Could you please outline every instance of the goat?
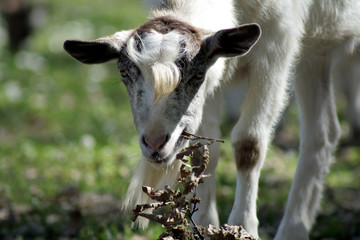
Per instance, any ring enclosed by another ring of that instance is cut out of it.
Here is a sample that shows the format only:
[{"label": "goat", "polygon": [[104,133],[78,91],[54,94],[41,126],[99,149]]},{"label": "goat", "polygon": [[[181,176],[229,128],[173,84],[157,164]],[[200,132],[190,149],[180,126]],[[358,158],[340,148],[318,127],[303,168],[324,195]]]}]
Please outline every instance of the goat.
[{"label": "goat", "polygon": [[[299,162],[289,196],[284,216],[274,239],[308,239],[308,233],[314,221],[322,193],[322,185],[332,160],[332,154],[340,135],[340,130],[333,98],[332,86],[329,75],[329,58],[344,48],[350,55],[359,50],[360,22],[360,5],[358,0],[261,0],[248,1],[214,0],[147,0],[151,20],[136,29],[118,32],[113,35],[92,41],[67,40],[64,44],[65,50],[76,59],[87,64],[100,63],[115,59],[130,99],[134,121],[139,137],[139,142],[143,156],[130,184],[125,202],[130,206],[147,200],[136,190],[143,184],[157,186],[174,183],[177,177],[178,163],[174,161],[176,153],[189,143],[179,136],[185,131],[220,138],[221,98],[221,85],[226,81],[246,81],[248,86],[247,92],[241,107],[242,113],[231,134],[233,153],[237,169],[236,192],[233,208],[228,220],[229,224],[242,225],[251,234],[258,238],[258,220],[256,214],[256,202],[260,171],[265,159],[266,151],[272,136],[273,128],[286,104],[289,77],[293,72],[297,101],[299,106],[301,127]],[[203,202],[194,220],[201,225],[213,224],[219,225],[215,195],[215,170],[219,156],[219,145],[213,145],[207,172],[212,175],[197,191]]]}]

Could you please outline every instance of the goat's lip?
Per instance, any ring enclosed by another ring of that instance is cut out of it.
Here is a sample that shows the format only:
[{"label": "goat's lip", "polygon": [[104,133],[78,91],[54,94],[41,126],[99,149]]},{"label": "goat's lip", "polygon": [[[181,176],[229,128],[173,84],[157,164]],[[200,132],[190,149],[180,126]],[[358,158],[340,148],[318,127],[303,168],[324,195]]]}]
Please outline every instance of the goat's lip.
[{"label": "goat's lip", "polygon": [[156,152],[152,154],[150,158],[148,158],[149,161],[154,163],[161,164],[167,163],[169,161],[169,157],[162,157],[161,154],[160,154]]},{"label": "goat's lip", "polygon": [[168,165],[169,161],[169,158],[165,157],[166,158],[160,158],[154,159],[152,158],[148,159],[150,158],[146,159],[151,163],[158,165]]},{"label": "goat's lip", "polygon": [[163,157],[161,154],[161,153],[156,152],[154,153],[149,157],[146,159],[152,163],[159,164],[167,164],[173,162],[170,160],[175,160],[177,155],[185,145],[186,141],[189,141],[183,137],[183,133],[187,130],[185,128],[182,133],[177,140],[175,144],[171,153],[167,156]]},{"label": "goat's lip", "polygon": [[187,132],[187,130],[185,127],[182,132],[178,138],[178,139],[174,147],[173,152],[175,155],[176,156],[185,146],[186,148],[186,144],[188,141],[189,140],[184,137],[185,133],[185,132]]}]

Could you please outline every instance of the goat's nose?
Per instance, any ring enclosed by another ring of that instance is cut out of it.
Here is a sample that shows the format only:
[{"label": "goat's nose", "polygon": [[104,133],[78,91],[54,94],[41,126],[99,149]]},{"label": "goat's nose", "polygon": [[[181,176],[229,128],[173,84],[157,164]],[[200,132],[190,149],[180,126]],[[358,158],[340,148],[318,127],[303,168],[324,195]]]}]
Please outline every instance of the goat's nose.
[{"label": "goat's nose", "polygon": [[149,147],[155,152],[156,152],[162,149],[165,145],[169,139],[169,135],[168,134],[166,135],[160,135],[150,136],[144,135],[142,140],[145,146]]}]

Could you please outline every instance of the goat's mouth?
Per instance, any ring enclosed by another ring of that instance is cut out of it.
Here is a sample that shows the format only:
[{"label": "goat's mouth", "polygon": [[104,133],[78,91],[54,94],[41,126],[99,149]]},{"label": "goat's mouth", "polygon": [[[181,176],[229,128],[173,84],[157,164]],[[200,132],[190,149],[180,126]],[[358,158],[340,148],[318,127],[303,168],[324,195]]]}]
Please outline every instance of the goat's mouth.
[{"label": "goat's mouth", "polygon": [[176,141],[176,142],[173,148],[172,149],[171,153],[165,156],[158,152],[154,152],[150,157],[146,159],[152,163],[162,165],[171,165],[176,158],[178,153],[185,147],[188,142],[189,139],[185,136],[188,136],[188,132],[184,129]]},{"label": "goat's mouth", "polygon": [[148,159],[150,162],[158,164],[166,164],[169,160],[171,158],[167,157],[162,157],[160,153],[156,152],[152,154],[150,159]]},{"label": "goat's mouth", "polygon": [[[181,159],[184,155],[184,153],[188,153],[190,149],[190,152],[194,147],[196,148],[200,147],[204,145],[210,145],[214,143],[224,143],[225,141],[221,139],[219,139],[208,137],[201,136],[193,134],[190,133],[185,130],[183,130],[176,142],[176,143],[171,154],[166,157],[161,157],[160,154],[156,153],[152,154],[151,159],[147,159],[151,162],[164,166],[169,166],[173,163],[175,159]],[[195,141],[205,141],[205,144],[204,142],[202,143],[198,142],[195,144],[190,147],[192,148],[187,148],[187,144],[190,142]]]}]

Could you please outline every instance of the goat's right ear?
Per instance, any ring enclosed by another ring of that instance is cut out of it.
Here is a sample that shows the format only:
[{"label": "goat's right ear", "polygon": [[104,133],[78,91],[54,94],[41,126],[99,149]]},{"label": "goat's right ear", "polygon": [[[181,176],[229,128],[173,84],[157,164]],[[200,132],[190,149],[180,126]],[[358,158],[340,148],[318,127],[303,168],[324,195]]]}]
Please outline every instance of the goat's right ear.
[{"label": "goat's right ear", "polygon": [[219,57],[229,57],[242,56],[248,53],[250,50],[256,43],[260,37],[261,33],[261,29],[259,25],[255,23],[240,26],[236,28],[221,30],[206,39],[205,40],[202,47],[206,52],[207,58],[211,60],[215,60]]},{"label": "goat's right ear", "polygon": [[90,64],[103,63],[108,61],[114,59],[118,58],[123,45],[128,39],[131,35],[133,31],[122,31],[110,36],[91,41],[70,40],[64,41],[64,49],[73,57],[79,61],[86,64]]}]

